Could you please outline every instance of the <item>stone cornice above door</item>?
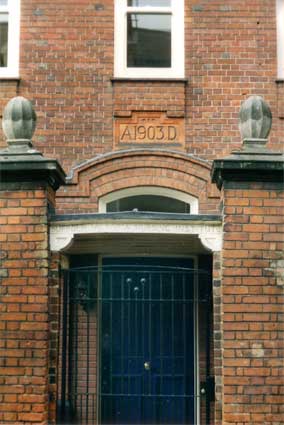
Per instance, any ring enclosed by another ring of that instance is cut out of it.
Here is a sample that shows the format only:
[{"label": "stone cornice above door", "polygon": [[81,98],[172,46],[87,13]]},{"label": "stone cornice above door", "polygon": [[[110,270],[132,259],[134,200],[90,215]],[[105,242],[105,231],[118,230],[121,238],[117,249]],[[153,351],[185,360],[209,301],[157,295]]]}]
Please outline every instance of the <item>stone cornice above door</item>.
[{"label": "stone cornice above door", "polygon": [[[131,237],[142,240],[144,244],[147,238],[151,241],[159,241],[159,236],[161,239],[174,240],[176,237],[176,250],[180,253],[179,240],[180,237],[184,246],[183,251],[189,253],[196,251],[199,253],[208,251],[220,251],[222,247],[222,227],[220,217],[200,215],[193,216],[185,215],[187,219],[179,219],[179,215],[171,214],[157,214],[157,216],[148,217],[140,213],[136,214],[129,214],[116,215],[114,214],[102,214],[92,215],[91,219],[86,216],[72,218],[69,215],[69,220],[62,219],[62,221],[56,220],[52,221],[50,231],[50,247],[51,251],[74,252],[85,252],[99,247],[95,238],[99,238],[102,245],[101,250],[106,249],[103,240],[110,241],[111,238],[122,237],[128,238],[131,246]],[[160,242],[159,245],[162,250],[165,249]],[[151,247],[146,248],[151,251]]]}]

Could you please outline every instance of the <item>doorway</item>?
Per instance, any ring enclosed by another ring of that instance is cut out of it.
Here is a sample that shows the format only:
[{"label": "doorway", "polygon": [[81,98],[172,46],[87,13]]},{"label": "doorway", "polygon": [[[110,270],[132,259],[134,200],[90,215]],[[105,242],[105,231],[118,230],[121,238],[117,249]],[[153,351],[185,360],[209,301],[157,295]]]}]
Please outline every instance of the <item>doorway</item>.
[{"label": "doorway", "polygon": [[[209,265],[206,257],[203,261],[198,257],[124,256],[104,256],[99,267],[86,267],[86,256],[83,267],[76,267],[65,271],[62,305],[61,364],[61,376],[59,390],[61,395],[58,418],[64,423],[89,424],[185,424],[190,425],[203,423],[203,415],[210,416],[210,399],[205,397],[201,401],[199,380],[206,380],[210,372],[210,334],[211,301],[210,297],[211,273],[203,264]],[[199,357],[199,343],[202,339],[202,355]]]},{"label": "doorway", "polygon": [[100,356],[101,360],[100,388],[101,424],[195,424],[195,385],[196,379],[194,331],[195,327],[195,290],[194,259],[189,259],[158,257],[105,257],[102,263],[102,269],[112,270],[112,273],[103,273],[102,283],[100,320],[101,326]]}]

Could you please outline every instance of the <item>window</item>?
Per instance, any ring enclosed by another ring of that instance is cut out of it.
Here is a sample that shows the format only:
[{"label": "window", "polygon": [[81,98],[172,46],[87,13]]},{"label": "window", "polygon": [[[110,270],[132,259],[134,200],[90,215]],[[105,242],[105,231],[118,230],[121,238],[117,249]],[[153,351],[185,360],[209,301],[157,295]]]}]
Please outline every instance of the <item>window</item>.
[{"label": "window", "polygon": [[277,47],[278,67],[278,78],[283,79],[284,79],[284,0],[275,0],[277,1],[276,5],[277,17]]},{"label": "window", "polygon": [[122,189],[104,196],[99,201],[99,213],[112,212],[132,211],[141,212],[156,212],[179,213],[183,213],[198,214],[198,199],[190,195],[173,189],[151,186],[143,186],[139,187]]},{"label": "window", "polygon": [[157,212],[180,213],[190,213],[190,205],[182,201],[163,196],[153,195],[135,195],[116,200],[116,201],[109,202],[106,206],[107,212],[134,211],[139,212]]},{"label": "window", "polygon": [[20,15],[20,0],[0,0],[0,77],[19,77],[19,37]]},{"label": "window", "polygon": [[184,0],[115,0],[115,67],[114,71],[116,77],[143,78],[175,78],[184,77]]}]

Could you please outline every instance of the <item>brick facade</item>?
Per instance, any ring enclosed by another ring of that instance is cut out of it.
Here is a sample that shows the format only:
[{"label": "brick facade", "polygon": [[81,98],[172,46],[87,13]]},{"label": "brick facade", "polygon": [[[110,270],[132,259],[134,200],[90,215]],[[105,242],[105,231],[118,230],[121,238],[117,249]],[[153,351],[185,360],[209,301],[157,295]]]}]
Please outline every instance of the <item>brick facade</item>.
[{"label": "brick facade", "polygon": [[48,272],[49,262],[47,216],[48,200],[47,188],[42,185],[26,184],[6,184],[4,189],[2,182],[0,195],[1,209],[1,315],[1,405],[0,422],[5,423],[47,423],[48,389],[48,340],[49,336],[48,321]]},{"label": "brick facade", "polygon": [[283,395],[281,391],[281,381],[283,380],[282,345],[280,338],[282,325],[283,301],[283,221],[284,193],[282,184],[268,183],[227,183],[224,188],[224,234],[222,284],[222,295],[223,315],[222,319],[223,367],[223,407],[223,421],[227,424],[270,424],[281,423],[283,416]]},{"label": "brick facade", "polygon": [[[14,87],[14,94],[18,93],[34,101],[38,116],[38,125],[35,141],[37,146],[46,156],[58,158],[67,173],[82,161],[113,150],[113,118],[115,114],[134,110],[160,110],[179,115],[185,113],[186,123],[186,152],[208,159],[224,156],[240,145],[237,120],[240,102],[250,94],[261,94],[271,106],[274,118],[270,144],[278,149],[283,141],[283,120],[277,119],[277,110],[276,57],[276,26],[274,1],[258,0],[249,5],[243,0],[223,2],[215,0],[185,2],[185,75],[187,82],[169,82],[165,93],[165,82],[149,82],[113,81],[113,28],[114,24],[113,1],[108,0],[95,4],[89,0],[74,1],[52,2],[29,0],[22,0],[20,78],[19,88]],[[0,81],[1,94],[7,90],[7,82]]]},{"label": "brick facade", "polygon": [[[185,1],[185,79],[116,79],[113,72],[114,50],[114,1],[68,0],[21,0],[20,79],[0,79],[0,111],[11,97],[21,95],[33,101],[38,117],[34,144],[44,155],[59,160],[67,174],[66,185],[56,192],[41,181],[3,183],[0,194],[0,277],[1,281],[0,296],[1,363],[0,370],[0,423],[56,423],[56,403],[60,397],[63,284],[62,269],[69,267],[70,256],[67,249],[63,252],[49,252],[49,227],[55,215],[81,215],[98,213],[100,197],[122,189],[150,186],[175,190],[197,198],[201,215],[223,214],[223,250],[211,252],[213,267],[212,277],[213,317],[210,345],[211,371],[215,378],[215,401],[211,403],[211,425],[280,424],[282,419],[280,322],[283,281],[283,189],[282,185],[268,178],[231,181],[228,177],[218,189],[210,176],[213,160],[226,157],[232,150],[242,148],[238,127],[238,115],[241,102],[251,94],[262,95],[273,110],[273,126],[267,147],[274,150],[282,150],[284,135],[283,79],[276,81],[277,68],[275,2],[268,0],[197,0]],[[184,140],[178,147],[156,143],[123,147],[115,142],[116,121],[143,112],[158,112],[171,119],[183,120]],[[201,377],[205,379],[205,348],[200,355]],[[205,403],[202,399],[200,425],[205,425]],[[92,333],[96,333],[97,319],[92,319]],[[4,148],[7,143],[1,135],[0,146]],[[81,363],[82,381],[85,364]]]},{"label": "brick facade", "polygon": [[200,213],[215,214],[218,210],[218,191],[210,180],[210,163],[179,153],[141,149],[137,151],[129,150],[99,157],[85,163],[73,170],[73,175],[68,181],[67,185],[58,192],[58,212],[62,214],[87,213],[91,213],[98,210],[99,198],[115,191],[127,188],[142,186],[152,186],[163,187],[178,190],[199,198],[199,205]]}]

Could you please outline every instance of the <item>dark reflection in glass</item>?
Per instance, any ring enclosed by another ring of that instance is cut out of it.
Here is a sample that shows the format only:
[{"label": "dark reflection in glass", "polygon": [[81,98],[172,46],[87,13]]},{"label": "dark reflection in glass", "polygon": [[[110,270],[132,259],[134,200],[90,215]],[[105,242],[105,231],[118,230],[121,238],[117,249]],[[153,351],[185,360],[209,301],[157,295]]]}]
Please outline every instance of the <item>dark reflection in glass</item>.
[{"label": "dark reflection in glass", "polygon": [[170,7],[171,5],[171,0],[128,0],[127,4],[129,8],[130,7]]},{"label": "dark reflection in glass", "polygon": [[[1,22],[0,20],[0,67],[7,67],[7,63],[8,45],[8,22]],[[1,16],[0,14],[0,18],[1,20]]]},{"label": "dark reflection in glass", "polygon": [[151,67],[156,68],[171,67],[171,14],[157,14],[129,13],[127,16],[127,67]]},{"label": "dark reflection in glass", "polygon": [[182,201],[164,196],[154,195],[136,195],[127,197],[111,202],[107,204],[107,212],[133,211],[150,212],[157,212],[180,213],[190,213],[190,205]]}]

